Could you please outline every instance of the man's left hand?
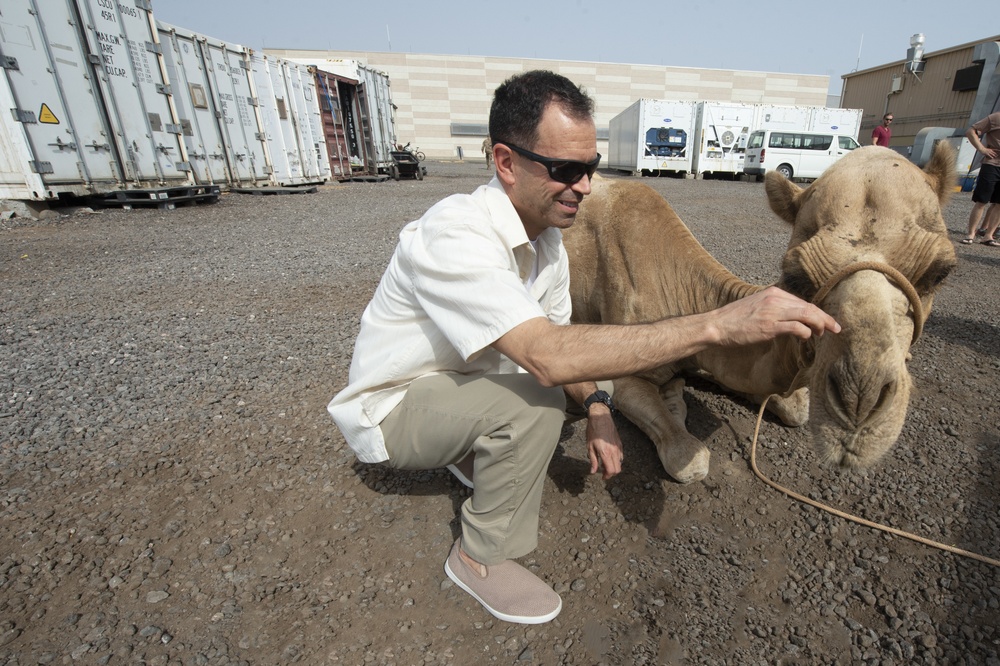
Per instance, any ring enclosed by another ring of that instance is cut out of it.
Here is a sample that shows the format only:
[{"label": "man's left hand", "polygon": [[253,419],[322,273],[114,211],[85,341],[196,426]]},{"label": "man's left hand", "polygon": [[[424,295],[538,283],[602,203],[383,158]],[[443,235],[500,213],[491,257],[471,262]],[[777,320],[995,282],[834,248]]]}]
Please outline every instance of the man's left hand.
[{"label": "man's left hand", "polygon": [[594,474],[603,467],[602,479],[607,480],[621,472],[623,457],[623,447],[617,431],[611,411],[602,405],[595,405],[587,419],[587,433],[588,451],[591,464],[590,474]]}]

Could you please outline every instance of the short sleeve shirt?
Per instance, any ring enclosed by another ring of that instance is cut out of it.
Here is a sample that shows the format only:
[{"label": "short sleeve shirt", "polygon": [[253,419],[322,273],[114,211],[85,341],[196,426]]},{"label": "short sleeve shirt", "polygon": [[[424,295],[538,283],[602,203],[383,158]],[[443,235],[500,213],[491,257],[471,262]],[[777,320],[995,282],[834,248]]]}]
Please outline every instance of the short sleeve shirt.
[{"label": "short sleeve shirt", "polygon": [[453,195],[436,204],[422,218],[403,227],[399,242],[373,298],[363,314],[347,385],[329,404],[327,409],[361,462],[380,462],[388,459],[379,423],[400,403],[410,382],[420,377],[441,373],[486,374],[521,371],[490,345],[522,322],[542,316],[559,325],[570,323],[569,267],[559,229],[548,228],[537,238],[538,275],[529,288],[525,284],[536,261],[536,253],[513,206],[496,177],[470,195]]},{"label": "short sleeve shirt", "polygon": [[993,158],[984,157],[982,163],[996,166],[1000,166],[1000,112],[996,112],[979,121],[972,125],[972,129],[982,136],[984,146],[998,152],[998,156]]}]

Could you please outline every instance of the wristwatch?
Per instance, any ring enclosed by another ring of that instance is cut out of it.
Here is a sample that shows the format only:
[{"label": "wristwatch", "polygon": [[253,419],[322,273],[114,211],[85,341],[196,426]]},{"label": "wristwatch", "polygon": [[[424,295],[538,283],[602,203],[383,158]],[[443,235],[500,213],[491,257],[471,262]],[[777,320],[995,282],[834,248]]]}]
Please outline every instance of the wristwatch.
[{"label": "wristwatch", "polygon": [[612,398],[608,393],[602,390],[597,390],[584,400],[583,407],[585,411],[589,411],[589,407],[593,404],[599,402],[605,404],[613,414],[616,412]]}]

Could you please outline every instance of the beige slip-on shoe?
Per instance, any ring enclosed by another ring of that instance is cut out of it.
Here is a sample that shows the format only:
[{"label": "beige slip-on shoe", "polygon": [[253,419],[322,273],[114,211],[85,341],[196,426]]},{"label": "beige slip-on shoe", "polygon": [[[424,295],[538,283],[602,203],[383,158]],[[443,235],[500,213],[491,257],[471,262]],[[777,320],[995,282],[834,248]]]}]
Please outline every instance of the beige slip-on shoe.
[{"label": "beige slip-on shoe", "polygon": [[550,621],[558,615],[562,606],[561,598],[542,580],[514,561],[507,560],[497,565],[479,565],[475,568],[469,565],[459,554],[461,539],[457,539],[444,566],[448,577],[478,601],[494,616],[504,621],[525,624],[540,624]]}]

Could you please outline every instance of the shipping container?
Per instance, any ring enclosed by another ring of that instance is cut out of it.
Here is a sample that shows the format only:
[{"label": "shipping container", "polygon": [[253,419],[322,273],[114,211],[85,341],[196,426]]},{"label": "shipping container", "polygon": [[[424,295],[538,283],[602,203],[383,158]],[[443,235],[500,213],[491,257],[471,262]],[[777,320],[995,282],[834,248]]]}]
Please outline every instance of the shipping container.
[{"label": "shipping container", "polygon": [[338,76],[345,80],[358,82],[353,88],[341,86],[341,90],[346,94],[341,107],[346,111],[344,119],[346,137],[355,175],[392,175],[395,171],[395,162],[390,154],[396,147],[395,107],[391,99],[390,81],[386,74],[366,66],[356,60],[303,58],[292,58],[291,60]]},{"label": "shipping container", "polygon": [[[358,82],[322,70],[312,66],[322,118],[323,130],[331,171],[331,177],[338,180],[349,180],[353,173],[350,145],[348,138],[348,128],[354,125],[348,119],[358,115],[354,107],[357,103],[354,91]],[[360,171],[362,161],[358,158],[357,163]]]},{"label": "shipping container", "polygon": [[6,108],[0,121],[0,198],[47,200],[66,195],[100,194],[125,189],[145,189],[194,184],[151,11],[145,7],[102,0],[53,0],[41,3],[30,0],[4,0],[0,37],[4,76],[0,77],[0,103]]},{"label": "shipping container", "polygon": [[693,163],[693,172],[697,174],[738,174],[742,172],[747,139],[752,128],[756,113],[755,105],[732,102],[698,102]]},{"label": "shipping container", "polygon": [[695,131],[697,103],[651,99],[640,99],[610,120],[609,127],[609,151],[608,164],[609,168],[645,175],[658,175],[662,172],[692,173],[693,154],[696,146]]},{"label": "shipping container", "polygon": [[811,107],[810,112],[810,119],[807,129],[811,131],[826,132],[850,136],[857,141],[863,113],[863,109],[853,109],[822,107]]},{"label": "shipping container", "polygon": [[296,137],[302,157],[303,175],[308,182],[324,182],[329,179],[331,171],[323,132],[321,114],[313,75],[306,66],[282,59],[281,66],[289,96],[290,111],[296,131]]},{"label": "shipping container", "polygon": [[769,129],[773,130],[804,131],[809,127],[812,106],[788,106],[764,104],[757,104],[752,131]]},{"label": "shipping container", "polygon": [[297,127],[303,124],[301,118],[298,123],[293,115],[291,95],[281,59],[253,53],[251,57],[251,68],[258,101],[261,121],[273,169],[273,184],[281,186],[294,186],[313,182],[306,174],[305,162],[313,160],[313,155],[304,155]]},{"label": "shipping container", "polygon": [[243,187],[270,185],[271,168],[252,81],[249,50],[239,45],[231,44],[178,27],[157,21],[165,61],[193,175],[197,182]]}]

